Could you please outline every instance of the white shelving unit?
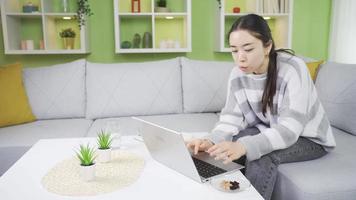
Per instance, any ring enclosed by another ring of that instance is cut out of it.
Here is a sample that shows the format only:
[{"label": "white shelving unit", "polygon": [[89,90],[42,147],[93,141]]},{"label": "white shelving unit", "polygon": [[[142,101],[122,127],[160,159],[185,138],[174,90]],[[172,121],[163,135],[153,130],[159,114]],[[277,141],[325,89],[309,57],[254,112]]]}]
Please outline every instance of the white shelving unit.
[{"label": "white shelving unit", "polygon": [[[238,0],[240,1],[232,0],[221,0],[220,9],[217,0],[216,3],[215,9],[216,17],[216,25],[217,27],[215,45],[215,52],[229,52],[231,51],[228,45],[228,41],[227,34],[230,28],[235,20],[242,16],[250,13],[254,13],[263,16],[267,21],[271,29],[273,38],[275,42],[276,48],[291,48],[293,11],[293,0]],[[240,7],[240,13],[234,13],[233,10],[234,7]]]},{"label": "white shelving unit", "polygon": [[[88,27],[89,21],[86,19],[86,26],[82,26],[80,30],[76,19],[77,14],[73,9],[65,13],[61,12],[58,8],[59,0],[33,0],[32,3],[40,8],[38,11],[30,13],[25,13],[22,11],[24,3],[28,1],[20,0],[1,0],[1,13],[3,33],[5,50],[5,54],[84,54],[89,53],[89,44]],[[59,31],[66,28],[71,28],[76,32],[76,36],[74,45],[74,49],[64,49],[62,40],[59,35]],[[23,49],[20,41],[32,40],[34,45],[34,49]],[[77,1],[75,0],[67,0],[70,1]]]},{"label": "white shelving unit", "polygon": [[[191,0],[167,0],[167,8],[171,10],[168,12],[155,12],[156,2],[158,0],[140,0],[141,10],[140,12],[131,12],[131,0],[113,0],[114,4],[114,16],[115,38],[115,53],[166,53],[187,52],[191,52]],[[122,43],[125,41],[133,44],[134,33],[139,33],[141,40],[138,48],[123,48]],[[152,44],[150,44],[150,48],[143,48],[143,36],[145,32],[149,32],[152,37]]]}]

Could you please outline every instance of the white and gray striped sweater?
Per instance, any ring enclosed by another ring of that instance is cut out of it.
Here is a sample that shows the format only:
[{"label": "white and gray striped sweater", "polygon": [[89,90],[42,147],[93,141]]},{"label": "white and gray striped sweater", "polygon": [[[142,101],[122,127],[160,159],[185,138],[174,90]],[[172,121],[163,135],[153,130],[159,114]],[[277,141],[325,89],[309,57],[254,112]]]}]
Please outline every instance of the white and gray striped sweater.
[{"label": "white and gray striped sweater", "polygon": [[317,93],[304,61],[297,57],[282,53],[278,53],[277,62],[278,75],[276,92],[273,102],[273,106],[278,109],[276,115],[271,115],[270,109],[268,109],[265,117],[262,113],[262,96],[266,80],[266,74],[258,75],[244,73],[238,67],[234,67],[229,78],[227,97],[225,106],[222,110],[219,121],[215,126],[208,138],[215,143],[223,141],[231,141],[233,135],[237,135],[239,131],[249,127],[257,127],[262,133],[252,136],[241,137],[239,140],[245,147],[247,151],[247,159],[251,161],[256,159],[275,150],[287,148],[296,142],[299,136],[305,137],[317,143],[322,145],[328,149],[335,146],[335,142],[330,125],[324,110],[317,96]]}]

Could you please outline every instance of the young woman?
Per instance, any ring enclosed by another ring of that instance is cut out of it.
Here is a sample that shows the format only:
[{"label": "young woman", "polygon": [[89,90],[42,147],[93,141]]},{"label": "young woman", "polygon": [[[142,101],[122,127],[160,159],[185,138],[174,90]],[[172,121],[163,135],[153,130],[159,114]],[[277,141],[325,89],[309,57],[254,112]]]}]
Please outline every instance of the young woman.
[{"label": "young woman", "polygon": [[245,174],[252,184],[265,199],[270,199],[272,194],[277,175],[278,164],[284,163],[311,160],[321,157],[336,145],[327,117],[319,100],[312,80],[305,64],[302,60],[285,50],[276,50],[269,26],[262,17],[254,14],[249,14],[238,19],[232,26],[228,35],[233,58],[236,65],[230,73],[226,104],[221,113],[219,121],[210,135],[203,139],[195,139],[187,144],[196,153],[200,151],[207,151],[210,155],[227,163],[240,158],[246,157],[245,167]]}]

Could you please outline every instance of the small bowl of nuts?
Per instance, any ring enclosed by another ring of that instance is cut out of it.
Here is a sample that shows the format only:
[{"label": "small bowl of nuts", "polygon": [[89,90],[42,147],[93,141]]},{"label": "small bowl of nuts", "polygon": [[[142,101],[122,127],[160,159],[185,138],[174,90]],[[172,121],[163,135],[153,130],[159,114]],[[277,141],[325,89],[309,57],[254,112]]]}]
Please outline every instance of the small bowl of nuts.
[{"label": "small bowl of nuts", "polygon": [[249,181],[240,173],[235,173],[237,172],[233,173],[216,177],[210,180],[210,183],[214,188],[224,192],[237,192],[242,191],[246,189],[251,185]]}]

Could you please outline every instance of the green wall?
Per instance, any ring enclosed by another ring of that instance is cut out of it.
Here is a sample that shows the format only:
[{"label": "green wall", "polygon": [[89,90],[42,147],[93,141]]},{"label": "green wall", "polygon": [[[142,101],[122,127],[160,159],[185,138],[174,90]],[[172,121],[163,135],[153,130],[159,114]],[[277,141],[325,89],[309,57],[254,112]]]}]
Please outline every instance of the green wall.
[{"label": "green wall", "polygon": [[298,54],[305,55],[309,57],[326,60],[328,57],[328,48],[331,12],[332,0],[294,0],[293,31],[292,43],[292,47]]},{"label": "green wall", "polygon": [[[91,53],[83,55],[4,55],[2,29],[0,26],[0,64],[18,61],[22,62],[26,67],[41,66],[66,62],[81,58],[86,58],[92,62],[112,63],[113,62],[128,62],[145,61],[172,58],[179,56],[185,56],[192,59],[209,60],[231,60],[231,53],[222,53],[214,52],[214,32],[215,30],[213,8],[216,4],[216,0],[192,0],[192,52],[188,53],[133,54],[115,54],[113,18],[113,0],[91,0],[90,3],[94,14],[91,18],[90,37]],[[331,3],[331,0],[294,0],[293,28],[292,47],[296,53],[319,59],[327,59],[328,53],[328,43]]]}]

